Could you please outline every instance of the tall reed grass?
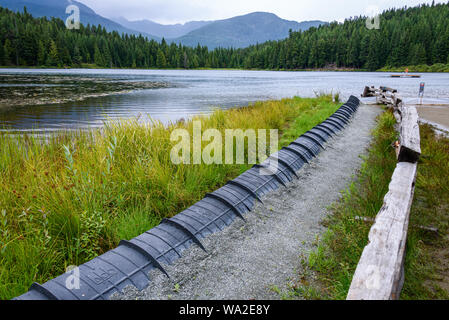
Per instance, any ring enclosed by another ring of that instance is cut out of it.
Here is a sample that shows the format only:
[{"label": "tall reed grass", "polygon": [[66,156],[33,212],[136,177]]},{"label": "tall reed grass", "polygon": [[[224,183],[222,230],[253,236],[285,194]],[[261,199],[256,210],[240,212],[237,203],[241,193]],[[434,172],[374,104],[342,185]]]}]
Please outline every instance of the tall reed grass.
[{"label": "tall reed grass", "polygon": [[[174,165],[170,160],[170,151],[175,143],[170,141],[171,132],[175,129],[187,129],[192,134],[193,121],[173,123],[167,126],[157,122],[145,125],[135,119],[106,124],[101,130],[57,133],[43,140],[31,135],[13,136],[0,132],[0,299],[9,299],[24,293],[33,282],[43,283],[64,272],[68,265],[79,265],[117,246],[120,240],[133,238],[157,225],[163,218],[175,215],[250,167],[246,165]],[[282,136],[280,147],[324,120],[337,109],[338,104],[334,103],[331,94],[314,98],[296,98],[255,103],[247,107],[227,110],[216,110],[211,116],[194,118],[201,122],[203,130],[214,128],[222,132],[226,129],[279,129]]]}]

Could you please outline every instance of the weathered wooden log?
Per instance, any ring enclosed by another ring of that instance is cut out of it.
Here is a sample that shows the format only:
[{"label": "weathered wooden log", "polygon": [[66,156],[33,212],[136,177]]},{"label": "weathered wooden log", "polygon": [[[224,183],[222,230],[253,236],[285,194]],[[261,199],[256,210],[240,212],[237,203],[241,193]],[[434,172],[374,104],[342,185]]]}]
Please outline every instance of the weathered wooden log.
[{"label": "weathered wooden log", "polygon": [[411,162],[413,163],[418,161],[420,157],[421,153],[420,140],[420,131],[418,122],[419,118],[418,113],[415,107],[404,106],[401,102],[398,108],[400,112],[401,116],[400,137],[400,143],[398,159],[399,162]]},{"label": "weathered wooden log", "polygon": [[[369,244],[365,247],[356,270],[347,298],[349,300],[382,300],[399,299],[404,280],[404,264],[410,209],[413,200],[418,161],[421,153],[418,114],[415,107],[406,107],[397,93],[389,88],[381,87],[381,92],[376,91],[376,100],[391,106],[398,124],[398,130],[400,134],[400,140],[394,144],[398,158],[398,162],[389,187],[389,191],[385,197],[383,206],[375,220],[369,235]],[[370,221],[365,218],[358,218],[364,221]]]},{"label": "weathered wooden log", "polygon": [[387,99],[388,104],[394,105],[396,107],[402,102],[402,98],[396,93],[384,92],[380,95],[385,99]]},{"label": "weathered wooden log", "polygon": [[362,95],[362,97],[371,97],[375,96],[376,89],[373,88],[375,87],[370,87],[366,86]]},{"label": "weathered wooden log", "polygon": [[397,90],[392,88],[386,87],[382,87],[382,85],[379,89],[375,89],[374,86],[370,87],[366,86],[363,92],[362,97],[376,97],[376,101],[383,104],[395,106],[396,107],[402,100],[397,94]]},{"label": "weathered wooden log", "polygon": [[384,86],[382,86],[381,85],[380,90],[384,92],[389,92],[387,91],[394,93],[398,92],[396,91],[398,90],[394,89]]},{"label": "weathered wooden log", "polygon": [[403,267],[409,221],[410,209],[413,199],[415,182],[417,170],[417,163],[400,162],[396,167],[389,187],[389,191],[385,197],[383,206],[379,213],[369,234],[369,244],[365,247],[356,270],[347,296],[347,300],[394,300],[399,299],[404,280]]},{"label": "weathered wooden log", "polygon": [[402,118],[401,114],[396,107],[395,109],[394,107],[393,114],[398,124],[400,124],[402,120]]},{"label": "weathered wooden log", "polygon": [[370,90],[368,86],[365,86],[364,90],[361,96],[362,97],[369,97],[371,93],[370,94]]},{"label": "weathered wooden log", "polygon": [[[415,228],[437,235],[439,234],[439,229],[431,226],[415,225],[411,225],[408,227],[413,228]],[[357,216],[356,215],[355,220],[361,221],[372,224],[373,223],[375,223],[375,218],[367,217],[363,217]]]},{"label": "weathered wooden log", "polygon": [[377,101],[380,103],[384,104],[388,106],[394,106],[394,102],[393,99],[390,98],[383,95],[379,96],[378,95]]},{"label": "weathered wooden log", "polygon": [[402,98],[397,94],[396,93],[393,97],[393,99],[395,107],[396,107],[400,106],[398,105],[402,103]]}]

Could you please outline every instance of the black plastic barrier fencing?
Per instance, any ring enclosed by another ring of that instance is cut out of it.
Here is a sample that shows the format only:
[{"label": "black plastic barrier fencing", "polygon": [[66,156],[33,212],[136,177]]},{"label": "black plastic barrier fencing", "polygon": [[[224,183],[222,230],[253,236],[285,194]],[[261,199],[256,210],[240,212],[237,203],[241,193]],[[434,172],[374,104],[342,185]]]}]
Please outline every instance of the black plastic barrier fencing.
[{"label": "black plastic barrier fencing", "polygon": [[[149,285],[149,272],[156,269],[169,277],[163,265],[170,265],[182,256],[182,252],[195,244],[203,250],[207,250],[201,242],[206,236],[221,231],[237,219],[245,220],[245,214],[254,208],[256,201],[262,202],[262,197],[268,193],[286,185],[294,179],[301,168],[319,154],[328,140],[344,128],[360,105],[360,100],[352,95],[347,102],[325,121],[304,134],[288,146],[275,153],[260,165],[256,165],[221,188],[209,194],[202,200],[170,219],[164,219],[160,225],[129,241],[121,241],[118,247],[80,266],[77,273],[69,272],[43,284],[34,283],[28,292],[14,299],[21,300],[96,300],[107,299],[114,293],[122,291],[126,286],[134,286],[141,291]],[[272,168],[272,163],[277,163],[277,171]]]}]

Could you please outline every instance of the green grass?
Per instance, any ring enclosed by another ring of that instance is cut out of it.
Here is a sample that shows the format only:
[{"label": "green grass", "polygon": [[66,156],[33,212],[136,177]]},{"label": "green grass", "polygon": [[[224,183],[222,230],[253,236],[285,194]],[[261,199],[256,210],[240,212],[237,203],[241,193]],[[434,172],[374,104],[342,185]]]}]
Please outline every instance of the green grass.
[{"label": "green grass", "polygon": [[420,72],[418,73],[427,72],[449,72],[449,64],[437,63],[439,64],[429,65],[417,65],[398,67],[389,67],[387,66],[383,68],[378,70],[378,71],[387,72],[404,72],[405,69],[408,68],[410,73],[411,72]]},{"label": "green grass", "polygon": [[[368,234],[372,224],[355,219],[356,216],[375,218],[383,203],[396,163],[395,153],[391,145],[398,137],[394,128],[395,120],[392,114],[387,111],[378,118],[378,124],[373,133],[373,141],[358,175],[349,188],[342,193],[341,199],[330,208],[331,215],[322,223],[329,229],[318,242],[317,249],[302,261],[305,271],[288,293],[290,297],[299,297],[309,299],[345,299],[362,252],[368,241]],[[445,299],[449,297],[447,289],[448,271],[446,267],[449,261],[448,249],[449,245],[449,180],[449,139],[436,136],[429,125],[421,125],[422,158],[419,163],[414,202],[412,206],[405,269],[405,283],[400,299]],[[438,228],[441,235],[438,237],[417,227],[418,226],[433,226]]]},{"label": "green grass", "polygon": [[[150,125],[143,125],[134,120],[111,123],[102,130],[59,133],[48,138],[45,143],[32,135],[13,136],[0,132],[0,299],[9,299],[24,293],[33,282],[43,283],[63,273],[68,265],[79,265],[117,246],[120,240],[133,238],[157,225],[163,218],[173,216],[203,198],[205,194],[216,189],[248,169],[250,165],[174,165],[170,160],[170,150],[175,143],[170,141],[171,131],[182,127],[192,133],[192,121],[180,122],[166,126],[156,122]],[[279,129],[282,135],[281,147],[324,120],[338,108],[339,104],[334,103],[331,94],[311,99],[295,98],[276,101],[258,102],[248,107],[224,111],[218,110],[210,116],[196,118],[202,122],[202,129],[215,128],[222,132],[226,129]]]},{"label": "green grass", "polygon": [[[423,156],[419,164],[414,200],[411,210],[411,223],[412,227],[409,234],[405,270],[406,279],[401,297],[401,299],[449,299],[449,271],[447,267],[449,263],[449,180],[449,138],[438,137],[430,125],[421,125],[421,144]],[[435,227],[440,231],[438,236],[415,226],[430,226]]]}]

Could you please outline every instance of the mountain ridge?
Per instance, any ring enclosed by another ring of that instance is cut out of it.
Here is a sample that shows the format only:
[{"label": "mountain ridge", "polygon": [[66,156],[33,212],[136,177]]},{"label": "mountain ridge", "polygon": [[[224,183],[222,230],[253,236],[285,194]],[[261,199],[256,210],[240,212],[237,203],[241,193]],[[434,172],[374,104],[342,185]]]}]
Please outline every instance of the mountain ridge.
[{"label": "mountain ridge", "polygon": [[4,7],[16,12],[18,11],[23,12],[24,7],[27,7],[27,12],[31,14],[35,17],[52,17],[59,18],[65,21],[69,15],[65,13],[68,5],[75,5],[80,8],[81,22],[84,25],[90,24],[91,25],[100,25],[106,28],[107,31],[116,31],[120,33],[134,34],[135,35],[141,34],[151,39],[159,40],[161,39],[150,34],[144,33],[129,29],[114,21],[97,14],[93,9],[79,2],[72,0],[0,0],[0,6]]},{"label": "mountain ridge", "polygon": [[113,20],[127,27],[150,33],[165,39],[169,42],[174,42],[189,46],[195,46],[199,43],[212,49],[218,47],[229,47],[240,48],[264,42],[283,39],[288,37],[290,28],[293,31],[306,30],[312,27],[316,27],[328,23],[317,20],[299,22],[283,19],[272,13],[266,12],[253,12],[251,13],[220,20],[210,21],[194,21],[183,24],[164,25],[148,20],[130,21],[124,18],[117,18]]},{"label": "mountain ridge", "polygon": [[140,35],[160,42],[164,38],[169,42],[195,47],[199,44],[212,49],[219,47],[228,48],[241,48],[269,41],[279,40],[289,37],[289,31],[306,30],[311,27],[316,27],[327,23],[319,20],[301,22],[285,20],[272,13],[264,12],[255,12],[226,19],[211,21],[191,21],[184,24],[163,25],[149,20],[130,21],[124,18],[116,18],[110,19],[103,17],[86,5],[74,0],[0,0],[0,5],[14,11],[23,12],[24,7],[35,17],[56,17],[65,21],[68,16],[65,9],[70,5],[75,5],[80,8],[81,24],[100,25],[110,32],[115,31],[124,34]]},{"label": "mountain ridge", "polygon": [[272,13],[262,12],[255,12],[244,15],[242,15],[227,19],[219,20],[195,30],[184,36],[173,41],[189,46],[195,46],[199,43],[212,49],[218,47],[228,47],[241,48],[269,41],[280,40],[288,37],[290,30],[295,31],[304,30],[321,25],[326,24],[326,22],[316,20],[300,22],[285,20]]},{"label": "mountain ridge", "polygon": [[118,17],[116,18],[112,18],[113,21],[117,22],[126,27],[137,31],[149,33],[160,38],[173,39],[183,36],[194,30],[198,29],[206,25],[215,22],[213,21],[190,21],[183,24],[179,23],[175,24],[170,24],[166,25],[162,24],[146,19],[131,21],[123,17]]}]

